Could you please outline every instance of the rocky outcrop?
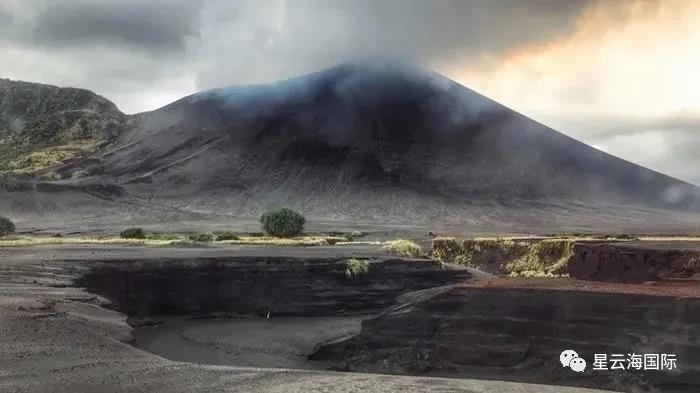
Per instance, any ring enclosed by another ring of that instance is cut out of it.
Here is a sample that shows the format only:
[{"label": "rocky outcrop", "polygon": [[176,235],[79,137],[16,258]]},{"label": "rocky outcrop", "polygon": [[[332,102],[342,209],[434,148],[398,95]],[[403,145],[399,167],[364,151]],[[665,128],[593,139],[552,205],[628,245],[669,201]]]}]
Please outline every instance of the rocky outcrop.
[{"label": "rocky outcrop", "polygon": [[[343,370],[416,374],[432,373],[466,377],[479,377],[636,391],[642,387],[668,392],[697,391],[700,387],[700,344],[695,333],[700,327],[700,298],[568,291],[549,289],[497,288],[462,286],[417,293],[378,316],[363,322],[361,333],[353,338],[320,346],[312,358],[318,360],[332,360]],[[677,354],[678,369],[671,371],[597,371],[590,368],[596,353],[613,354]],[[578,374],[559,365],[559,354],[566,349],[573,349],[590,364],[584,373]]]},{"label": "rocky outcrop", "polygon": [[198,259],[158,260],[138,260],[99,262],[87,273],[77,280],[78,285],[86,287],[88,291],[105,296],[112,301],[113,307],[129,316],[133,324],[161,318],[224,315],[282,315],[305,316],[333,315],[356,312],[376,311],[391,305],[399,294],[420,289],[464,282],[471,276],[465,268],[447,267],[428,259],[407,259],[387,258],[367,261],[367,271],[356,275],[347,273],[347,258],[237,257]]}]

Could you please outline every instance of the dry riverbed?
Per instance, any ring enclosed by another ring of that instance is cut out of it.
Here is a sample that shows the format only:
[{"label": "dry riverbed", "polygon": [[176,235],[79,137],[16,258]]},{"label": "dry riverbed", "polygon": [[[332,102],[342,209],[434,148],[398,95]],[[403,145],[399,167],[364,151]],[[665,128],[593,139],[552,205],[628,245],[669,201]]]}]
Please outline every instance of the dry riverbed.
[{"label": "dry riverbed", "polygon": [[238,319],[202,319],[166,322],[158,325],[136,327],[133,332],[133,345],[139,348],[171,360],[205,364],[273,368],[316,369],[326,369],[330,364],[317,361],[311,361],[307,359],[318,344],[360,333],[360,321],[371,316],[356,316],[334,317],[289,317]]}]

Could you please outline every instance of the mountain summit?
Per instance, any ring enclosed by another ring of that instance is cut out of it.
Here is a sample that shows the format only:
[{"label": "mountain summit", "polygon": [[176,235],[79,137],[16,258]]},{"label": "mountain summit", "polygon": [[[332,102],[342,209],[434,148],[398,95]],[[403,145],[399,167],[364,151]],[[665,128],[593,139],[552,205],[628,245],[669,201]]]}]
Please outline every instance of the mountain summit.
[{"label": "mountain summit", "polygon": [[93,174],[80,182],[95,181],[119,186],[128,198],[189,212],[254,217],[267,208],[285,205],[304,211],[308,216],[326,219],[427,222],[435,220],[481,222],[541,222],[551,216],[569,217],[573,226],[578,222],[604,222],[624,217],[627,222],[638,222],[642,210],[700,211],[700,191],[697,187],[606,154],[540,124],[438,74],[414,68],[381,64],[346,64],[300,77],[269,84],[222,88],[194,94],[155,111],[132,116],[107,147],[80,172]]}]

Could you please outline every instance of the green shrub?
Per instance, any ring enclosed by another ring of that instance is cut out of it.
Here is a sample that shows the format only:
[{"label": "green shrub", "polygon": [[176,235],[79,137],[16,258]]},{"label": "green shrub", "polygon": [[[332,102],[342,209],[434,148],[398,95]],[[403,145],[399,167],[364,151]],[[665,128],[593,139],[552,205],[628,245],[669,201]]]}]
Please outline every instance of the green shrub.
[{"label": "green shrub", "polygon": [[193,234],[188,237],[189,240],[195,242],[210,242],[214,240],[214,236],[212,234],[206,233],[202,233],[198,234]]},{"label": "green shrub", "polygon": [[285,237],[290,237],[298,235],[302,233],[305,222],[305,218],[300,214],[288,208],[280,208],[282,209],[267,212],[262,215],[260,219],[261,226],[264,232],[270,236]]},{"label": "green shrub", "polygon": [[353,278],[362,275],[367,274],[369,270],[369,264],[367,261],[361,260],[355,258],[351,258],[345,262],[345,274],[347,278]]},{"label": "green shrub", "polygon": [[145,239],[146,237],[145,233],[142,228],[133,227],[124,230],[120,233],[120,237],[126,239]]},{"label": "green shrub", "polygon": [[0,216],[0,236],[5,236],[11,234],[15,232],[15,225],[10,219],[3,216]]},{"label": "green shrub", "polygon": [[390,241],[382,247],[384,251],[407,257],[419,257],[423,255],[421,247],[417,244],[409,240],[399,239],[397,240]]},{"label": "green shrub", "polygon": [[239,237],[234,233],[229,231],[226,231],[222,232],[215,232],[214,234],[216,242],[217,241],[240,240],[239,239]]},{"label": "green shrub", "polygon": [[15,232],[15,226],[13,222],[8,218],[3,216],[0,216],[0,236],[5,236],[11,234]]}]

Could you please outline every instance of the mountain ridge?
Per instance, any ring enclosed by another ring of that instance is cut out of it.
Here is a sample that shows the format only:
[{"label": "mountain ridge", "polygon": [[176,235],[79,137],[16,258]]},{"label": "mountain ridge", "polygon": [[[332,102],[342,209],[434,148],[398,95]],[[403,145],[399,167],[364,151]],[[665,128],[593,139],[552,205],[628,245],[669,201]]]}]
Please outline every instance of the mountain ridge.
[{"label": "mountain ridge", "polygon": [[269,208],[288,205],[320,219],[434,221],[515,222],[520,224],[555,219],[552,212],[576,222],[623,220],[640,223],[648,210],[700,212],[700,188],[602,152],[535,121],[432,71],[389,65],[347,64],[274,83],[220,88],[193,94],[153,111],[128,116],[114,137],[90,158],[60,171],[64,186],[95,183],[118,187],[128,200],[208,216],[252,217]]}]

